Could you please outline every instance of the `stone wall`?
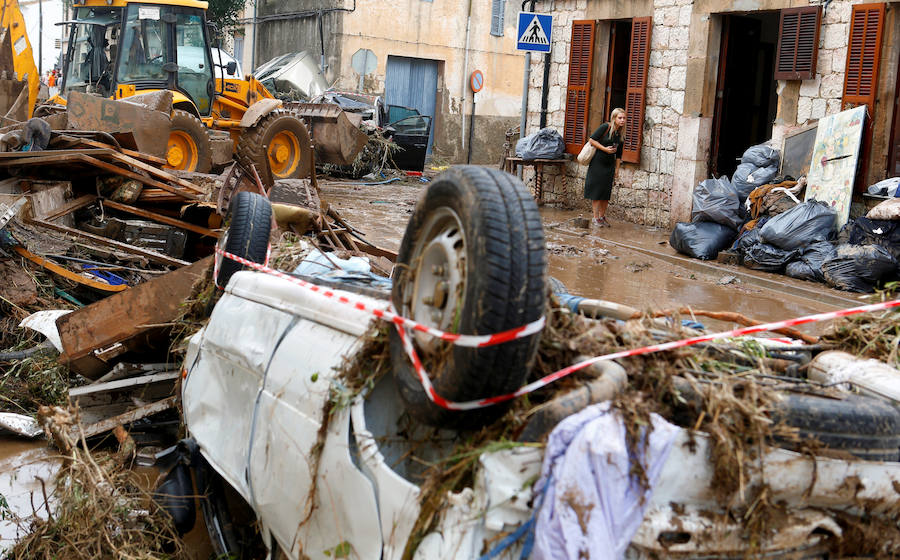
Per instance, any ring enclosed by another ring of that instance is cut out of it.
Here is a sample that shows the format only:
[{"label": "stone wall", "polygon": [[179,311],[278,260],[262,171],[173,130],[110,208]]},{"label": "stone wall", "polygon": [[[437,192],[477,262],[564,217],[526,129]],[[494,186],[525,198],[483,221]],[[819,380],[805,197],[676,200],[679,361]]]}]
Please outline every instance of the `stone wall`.
[{"label": "stone wall", "polygon": [[[707,177],[720,41],[722,15],[740,8],[743,13],[759,10],[772,11],[809,3],[787,0],[756,0],[739,5],[727,0],[653,0],[647,13],[615,13],[629,7],[616,0],[564,0],[554,3],[553,46],[550,67],[547,125],[563,132],[572,20],[595,19],[599,22],[595,47],[591,104],[602,102],[609,36],[603,20],[652,15],[653,19],[640,165],[623,163],[614,186],[610,215],[640,224],[668,226],[674,222],[690,219],[691,196],[696,183]],[[862,0],[836,0],[827,4],[820,31],[816,77],[810,80],[778,82],[778,112],[771,139],[779,148],[786,133],[840,111],[852,6]],[[900,49],[892,46],[894,33],[886,31],[883,38],[879,97],[873,151],[874,169],[881,169],[886,158],[886,141],[892,116],[892,93]],[[544,203],[588,210],[589,204],[581,198],[585,169],[572,162],[565,167],[565,186],[561,176],[545,172]],[[531,67],[527,134],[536,131],[539,125],[543,66],[543,57],[534,56]],[[876,171],[869,172],[870,181],[880,179]],[[894,24],[889,11],[885,29]],[[526,180],[533,181],[533,172],[526,171]],[[595,107],[590,110],[593,124]]]}]

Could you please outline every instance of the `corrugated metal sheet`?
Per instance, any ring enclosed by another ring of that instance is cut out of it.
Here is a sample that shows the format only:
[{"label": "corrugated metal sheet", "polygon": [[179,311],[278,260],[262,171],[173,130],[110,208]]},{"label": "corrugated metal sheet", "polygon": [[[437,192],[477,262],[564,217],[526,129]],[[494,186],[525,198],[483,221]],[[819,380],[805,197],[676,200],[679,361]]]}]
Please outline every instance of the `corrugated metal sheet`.
[{"label": "corrugated metal sheet", "polygon": [[[421,114],[434,118],[435,114],[438,70],[438,61],[395,56],[388,56],[385,84],[385,100],[387,105],[398,105],[416,108]],[[428,144],[427,153],[431,153],[433,143],[434,127],[432,126]]]}]

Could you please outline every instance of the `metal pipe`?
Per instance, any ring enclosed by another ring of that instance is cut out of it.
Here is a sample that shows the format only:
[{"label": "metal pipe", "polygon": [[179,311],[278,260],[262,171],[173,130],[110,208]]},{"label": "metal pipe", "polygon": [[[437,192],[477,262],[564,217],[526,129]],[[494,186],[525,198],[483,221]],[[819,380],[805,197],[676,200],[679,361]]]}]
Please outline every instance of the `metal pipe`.
[{"label": "metal pipe", "polygon": [[256,49],[257,37],[258,23],[257,10],[258,2],[253,2],[253,23],[252,27],[253,31],[253,35],[251,45],[251,61],[250,73],[255,72],[256,67],[257,65],[256,61],[256,57],[257,47]]},{"label": "metal pipe", "polygon": [[[525,64],[523,80],[523,91],[521,111],[520,128],[520,139],[525,137],[526,133],[526,127],[528,103],[528,95],[530,76],[531,56],[531,52],[527,50],[525,58]],[[517,177],[522,180],[523,174],[523,166],[518,166]],[[523,0],[522,5],[522,11],[525,11],[525,6],[529,0]],[[531,10],[534,10],[535,1],[531,0]]]},{"label": "metal pipe", "polygon": [[467,160],[467,164],[471,163],[471,159],[474,136],[474,120],[476,107],[476,103],[475,98],[477,94],[473,91],[472,103],[472,107],[469,126],[469,132]]},{"label": "metal pipe", "polygon": [[43,21],[42,4],[42,0],[38,0],[39,23],[38,36],[38,74],[39,82],[43,78],[42,65],[42,57],[43,35]]},{"label": "metal pipe", "polygon": [[[464,64],[462,78],[461,98],[465,104],[466,94],[466,90],[468,78],[468,64],[470,40],[470,26],[471,18],[472,0],[469,0],[467,9],[466,32],[465,39]],[[463,106],[460,111],[461,117],[461,146],[465,146],[467,141],[466,126],[466,118],[465,107]]]}]

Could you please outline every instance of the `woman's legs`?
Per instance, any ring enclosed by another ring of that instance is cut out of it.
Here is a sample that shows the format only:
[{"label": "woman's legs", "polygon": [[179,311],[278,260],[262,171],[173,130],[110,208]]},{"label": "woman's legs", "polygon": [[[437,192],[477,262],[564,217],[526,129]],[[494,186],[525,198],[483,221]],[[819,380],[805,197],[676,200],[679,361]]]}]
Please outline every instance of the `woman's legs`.
[{"label": "woman's legs", "polygon": [[594,217],[605,219],[607,209],[609,204],[609,200],[596,200],[598,201],[593,201],[595,205],[594,210]]},{"label": "woman's legs", "polygon": [[601,206],[600,206],[603,201],[599,200],[591,200],[593,219],[595,220],[599,219],[600,215],[600,210]]}]

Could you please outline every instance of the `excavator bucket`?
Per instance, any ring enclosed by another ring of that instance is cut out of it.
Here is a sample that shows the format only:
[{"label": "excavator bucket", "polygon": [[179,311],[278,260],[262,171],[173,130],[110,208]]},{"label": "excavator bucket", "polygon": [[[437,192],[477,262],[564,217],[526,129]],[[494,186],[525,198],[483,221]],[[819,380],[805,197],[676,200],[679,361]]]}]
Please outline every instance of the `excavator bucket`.
[{"label": "excavator bucket", "polygon": [[40,79],[34,59],[31,45],[26,34],[24,18],[19,8],[17,0],[0,0],[0,117],[5,117],[1,125],[10,124],[9,119],[24,121],[31,117],[38,95],[40,84]]},{"label": "excavator bucket", "polygon": [[338,105],[326,103],[287,103],[286,106],[299,113],[308,125],[312,139],[314,143],[317,161],[339,165],[351,165],[369,140],[367,134],[361,130],[358,123],[354,124],[345,112]]}]

